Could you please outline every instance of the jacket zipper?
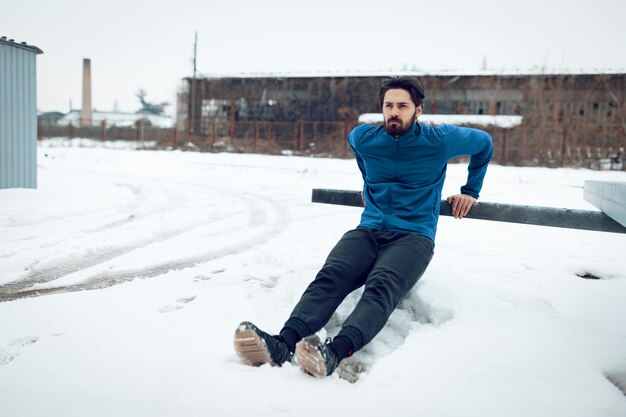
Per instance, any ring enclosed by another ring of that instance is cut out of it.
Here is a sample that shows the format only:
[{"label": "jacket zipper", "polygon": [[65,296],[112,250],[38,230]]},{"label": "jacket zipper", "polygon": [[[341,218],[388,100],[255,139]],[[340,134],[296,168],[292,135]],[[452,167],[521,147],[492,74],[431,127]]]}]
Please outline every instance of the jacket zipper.
[{"label": "jacket zipper", "polygon": [[[398,171],[397,167],[398,163],[398,154],[399,142],[398,137],[394,137],[395,145],[394,169],[394,174],[393,178],[396,183],[398,180]],[[389,192],[389,197],[388,206],[391,212],[393,212],[394,211],[393,206],[394,195],[393,197],[391,192],[390,194]],[[393,192],[393,187],[392,190]]]},{"label": "jacket zipper", "polygon": [[394,169],[394,180],[398,181],[397,166],[398,162],[399,146],[399,142],[398,137],[395,137],[395,150]]}]

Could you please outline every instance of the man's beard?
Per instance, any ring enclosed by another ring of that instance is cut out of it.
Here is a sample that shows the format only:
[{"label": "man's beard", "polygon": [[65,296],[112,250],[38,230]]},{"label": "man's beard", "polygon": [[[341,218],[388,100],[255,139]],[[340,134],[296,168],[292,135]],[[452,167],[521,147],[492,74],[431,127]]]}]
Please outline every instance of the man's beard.
[{"label": "man's beard", "polygon": [[[405,124],[401,119],[397,117],[393,117],[385,121],[385,128],[388,134],[397,137],[402,135],[406,133],[410,130],[414,123],[410,123]],[[412,118],[412,120],[415,120],[415,113]],[[389,122],[397,122],[393,124],[393,125]]]}]

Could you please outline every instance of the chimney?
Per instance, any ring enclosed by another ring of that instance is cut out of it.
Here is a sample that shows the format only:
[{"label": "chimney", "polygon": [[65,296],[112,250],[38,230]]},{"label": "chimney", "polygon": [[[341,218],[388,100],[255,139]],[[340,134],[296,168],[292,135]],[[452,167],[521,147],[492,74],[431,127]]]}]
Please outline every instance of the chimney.
[{"label": "chimney", "polygon": [[91,72],[90,59],[85,58],[83,61],[82,104],[80,119],[80,126],[92,126],[92,115],[91,92]]}]

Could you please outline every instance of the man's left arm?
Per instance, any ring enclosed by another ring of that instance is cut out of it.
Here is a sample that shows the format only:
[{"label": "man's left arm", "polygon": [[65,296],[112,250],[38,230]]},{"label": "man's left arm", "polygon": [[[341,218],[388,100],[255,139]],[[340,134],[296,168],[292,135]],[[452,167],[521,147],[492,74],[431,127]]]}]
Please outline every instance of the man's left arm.
[{"label": "man's left arm", "polygon": [[488,165],[493,155],[493,144],[491,136],[487,133],[478,129],[466,128],[459,128],[446,137],[446,147],[448,159],[464,155],[470,155],[470,160],[467,181],[465,185],[461,187],[461,193],[459,194],[447,197],[447,201],[452,205],[452,213],[455,218],[461,219],[466,216],[473,205],[478,199]]}]

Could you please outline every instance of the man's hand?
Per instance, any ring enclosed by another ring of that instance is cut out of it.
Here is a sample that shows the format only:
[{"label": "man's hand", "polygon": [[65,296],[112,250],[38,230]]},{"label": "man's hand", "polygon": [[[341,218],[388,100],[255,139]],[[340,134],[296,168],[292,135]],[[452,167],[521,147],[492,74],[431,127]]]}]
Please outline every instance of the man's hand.
[{"label": "man's hand", "polygon": [[456,219],[461,219],[467,215],[471,208],[477,200],[473,197],[468,195],[462,194],[459,194],[447,197],[447,201],[451,204],[452,208],[452,214]]}]

